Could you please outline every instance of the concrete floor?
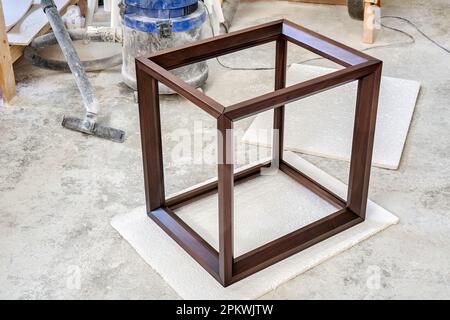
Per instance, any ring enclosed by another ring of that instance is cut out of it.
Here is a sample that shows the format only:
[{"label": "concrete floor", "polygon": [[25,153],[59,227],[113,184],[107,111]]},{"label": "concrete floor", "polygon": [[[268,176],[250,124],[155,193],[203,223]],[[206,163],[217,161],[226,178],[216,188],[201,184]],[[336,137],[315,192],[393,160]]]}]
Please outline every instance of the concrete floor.
[{"label": "concrete floor", "polygon": [[[112,126],[127,130],[128,140],[120,145],[61,129],[60,122],[64,114],[82,114],[78,92],[70,75],[38,69],[23,61],[16,69],[19,96],[9,105],[0,108],[0,248],[0,298],[17,299],[81,299],[175,299],[180,298],[151,267],[145,263],[109,224],[110,218],[144,204],[137,105],[133,93],[122,83],[119,68],[90,75],[103,110],[102,120]],[[342,299],[450,298],[450,105],[450,55],[432,44],[407,24],[386,18],[385,23],[406,31],[416,38],[415,44],[404,44],[409,38],[390,30],[383,29],[375,45],[393,45],[371,50],[367,53],[384,60],[384,75],[422,81],[422,88],[399,170],[372,169],[370,198],[400,217],[400,223],[284,284],[264,297],[270,299]],[[356,48],[367,48],[360,42],[361,24],[348,18],[345,7],[314,5],[282,1],[242,2],[235,19],[234,30],[282,17],[292,20]],[[448,0],[434,0],[392,1],[384,1],[383,14],[403,16],[413,21],[435,40],[450,49],[450,5]],[[234,71],[223,69],[212,61],[206,91],[225,103],[270,90],[272,71]],[[191,129],[193,120],[208,118],[176,97],[162,99],[164,138],[170,147],[170,133],[177,128]],[[203,180],[215,173],[212,167],[197,165],[191,166],[167,163],[167,190],[173,191]],[[273,62],[272,46],[265,46],[251,51],[224,57],[222,62],[235,66],[270,66]],[[348,163],[312,157],[306,158],[345,182],[348,169]],[[289,49],[289,63],[302,61],[314,56],[304,51]],[[309,63],[328,66],[324,59]],[[242,88],[244,83],[251,84],[245,92]],[[188,115],[187,120],[180,117],[181,112]],[[239,124],[245,129],[249,121]]]}]

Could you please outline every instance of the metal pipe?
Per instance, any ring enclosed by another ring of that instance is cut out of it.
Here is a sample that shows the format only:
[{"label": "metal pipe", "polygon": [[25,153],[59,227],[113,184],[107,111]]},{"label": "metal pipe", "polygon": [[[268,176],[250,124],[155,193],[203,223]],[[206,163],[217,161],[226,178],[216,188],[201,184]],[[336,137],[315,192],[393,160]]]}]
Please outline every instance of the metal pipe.
[{"label": "metal pipe", "polygon": [[81,61],[73,45],[70,37],[59,14],[56,6],[53,0],[41,0],[42,7],[48,19],[65,58],[74,77],[80,92],[82,99],[86,109],[86,118],[94,122],[98,111],[97,103],[95,101],[92,87],[89,82]]}]

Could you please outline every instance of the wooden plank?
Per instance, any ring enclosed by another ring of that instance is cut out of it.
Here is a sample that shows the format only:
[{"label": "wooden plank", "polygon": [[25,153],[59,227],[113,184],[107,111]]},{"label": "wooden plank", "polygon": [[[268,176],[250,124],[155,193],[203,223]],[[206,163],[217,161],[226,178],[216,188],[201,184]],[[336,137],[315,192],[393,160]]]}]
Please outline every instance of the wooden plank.
[{"label": "wooden plank", "polygon": [[87,0],[79,0],[78,3],[78,5],[80,8],[81,15],[84,17],[86,17],[87,11]]},{"label": "wooden plank", "polygon": [[379,0],[361,0],[364,1],[364,11],[363,32],[363,40],[361,40],[365,43],[372,44],[374,41],[375,32],[374,27],[374,23],[375,15],[371,9],[370,11],[370,6],[375,5],[379,7],[381,6],[381,1]]},{"label": "wooden plank", "polygon": [[14,73],[12,64],[12,60],[10,52],[5,26],[5,21],[4,17],[3,12],[2,2],[0,0],[0,87],[2,91],[3,100],[6,102],[10,101],[16,94],[15,81]]},{"label": "wooden plank", "polygon": [[[25,47],[26,46],[18,45],[12,45],[11,44],[10,49],[11,56],[13,63],[17,61],[18,59],[22,57]],[[51,30],[49,23],[47,23],[39,32],[35,37],[37,37],[43,35],[47,33]],[[66,5],[60,12],[61,15],[65,14],[66,11],[69,5]],[[82,0],[71,0],[69,4],[75,4],[80,1],[84,1]]]},{"label": "wooden plank", "polygon": [[[0,23],[0,46],[2,54],[0,64],[0,83],[3,93],[3,100],[8,101],[16,95],[15,81],[12,64],[22,57],[25,46],[23,45],[9,45],[9,33],[6,33],[4,19]],[[64,6],[60,7],[60,14],[64,14],[66,11],[69,5],[77,3],[79,0],[65,0]],[[50,30],[50,26],[45,19],[46,23],[44,25],[34,37],[42,35],[46,33]],[[35,0],[33,5],[38,6],[39,1]],[[61,0],[56,0],[57,5],[59,1],[63,1]],[[44,16],[46,18],[45,13]]]},{"label": "wooden plank", "polygon": [[15,46],[9,46],[10,50],[11,57],[12,61],[12,63],[16,62],[18,59],[22,57],[25,47],[26,46],[17,46],[13,45]]},{"label": "wooden plank", "polygon": [[[8,37],[8,40],[11,45],[20,45],[25,46],[29,45],[34,38],[48,25],[48,20],[40,5],[38,4],[34,4],[25,16],[7,33]],[[70,5],[77,2],[72,0],[55,0],[55,3],[59,10],[60,14]]]}]

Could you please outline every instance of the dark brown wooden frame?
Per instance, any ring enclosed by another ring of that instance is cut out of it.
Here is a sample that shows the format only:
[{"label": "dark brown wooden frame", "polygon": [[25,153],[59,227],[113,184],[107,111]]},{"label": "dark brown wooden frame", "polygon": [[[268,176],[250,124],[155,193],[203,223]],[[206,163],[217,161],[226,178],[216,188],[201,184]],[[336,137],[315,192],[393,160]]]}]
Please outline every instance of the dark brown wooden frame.
[{"label": "dark brown wooden frame", "polygon": [[[361,222],[365,219],[375,125],[382,65],[381,61],[286,20],[279,20],[167,50],[136,59],[136,63],[147,212],[152,219],[223,286],[229,285]],[[233,186],[239,181],[258,174],[263,166],[269,166],[270,162],[259,164],[243,171],[235,172],[231,155],[232,141],[225,133],[233,128],[232,122],[274,108],[274,128],[279,130],[277,163],[280,170],[339,208],[335,213],[235,258],[233,254]],[[283,160],[284,105],[302,98],[356,80],[358,85],[347,200],[342,199]],[[223,138],[219,139],[218,180],[169,199],[165,198],[158,86],[159,81],[192,102],[217,120],[217,126]],[[184,82],[172,74],[168,70],[262,44],[276,40],[275,91],[229,106],[224,106]],[[175,214],[174,209],[215,191],[219,194],[219,248],[218,252]],[[286,62],[288,41],[346,67],[339,70],[286,88]]]}]

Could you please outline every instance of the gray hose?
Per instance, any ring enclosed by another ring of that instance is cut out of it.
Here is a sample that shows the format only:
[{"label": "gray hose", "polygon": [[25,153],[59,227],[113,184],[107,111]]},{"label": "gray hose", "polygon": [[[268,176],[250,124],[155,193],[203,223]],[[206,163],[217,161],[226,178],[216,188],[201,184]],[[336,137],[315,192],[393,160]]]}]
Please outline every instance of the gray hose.
[{"label": "gray hose", "polygon": [[41,5],[47,17],[52,28],[57,41],[61,49],[71,71],[74,77],[82,97],[82,99],[86,109],[86,117],[93,119],[94,121],[97,113],[97,107],[94,99],[93,90],[89,82],[79,57],[73,45],[70,37],[59,14],[56,6],[52,0],[41,0]]},{"label": "gray hose", "polygon": [[[54,33],[52,32],[36,38],[25,48],[24,57],[36,66],[53,70],[70,72],[70,67],[66,61],[57,60],[44,58],[38,54],[38,50],[52,45],[57,44],[57,39]],[[71,40],[85,40],[97,42],[114,42],[119,41],[110,28],[105,28],[97,32],[89,32],[83,29],[79,30],[72,30],[68,31]],[[87,61],[81,61],[85,71],[98,71],[110,68],[122,64],[122,53],[108,57],[99,59],[95,59]]]}]

